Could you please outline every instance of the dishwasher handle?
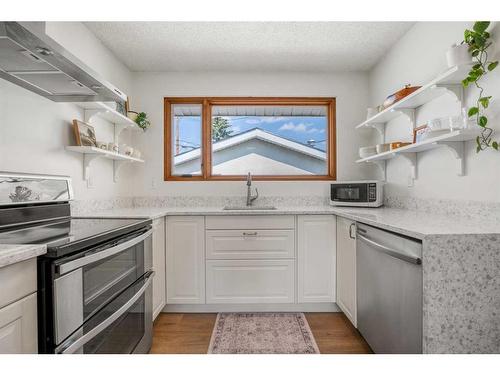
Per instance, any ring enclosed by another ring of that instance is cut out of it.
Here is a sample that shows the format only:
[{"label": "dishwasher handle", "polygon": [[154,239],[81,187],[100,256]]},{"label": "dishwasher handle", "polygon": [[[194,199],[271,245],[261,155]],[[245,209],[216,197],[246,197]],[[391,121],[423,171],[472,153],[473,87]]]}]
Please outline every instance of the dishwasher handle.
[{"label": "dishwasher handle", "polygon": [[393,249],[378,243],[374,241],[359,233],[358,229],[357,238],[362,241],[366,243],[376,250],[380,251],[388,255],[410,263],[420,265],[422,262],[421,258],[412,255],[406,254],[400,250]]}]

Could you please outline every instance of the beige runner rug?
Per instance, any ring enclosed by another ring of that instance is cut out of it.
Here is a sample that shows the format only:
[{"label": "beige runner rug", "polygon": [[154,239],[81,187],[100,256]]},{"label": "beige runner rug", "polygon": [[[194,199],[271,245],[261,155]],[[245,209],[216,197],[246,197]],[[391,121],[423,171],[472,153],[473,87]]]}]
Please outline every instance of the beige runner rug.
[{"label": "beige runner rug", "polygon": [[218,313],[208,352],[210,354],[320,354],[319,350],[306,319],[303,313]]}]

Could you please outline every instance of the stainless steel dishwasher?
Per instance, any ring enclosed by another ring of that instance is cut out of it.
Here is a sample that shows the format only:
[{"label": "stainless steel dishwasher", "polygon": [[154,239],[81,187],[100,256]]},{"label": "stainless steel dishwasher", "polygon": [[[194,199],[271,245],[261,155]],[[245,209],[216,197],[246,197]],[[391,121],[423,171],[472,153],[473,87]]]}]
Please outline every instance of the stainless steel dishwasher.
[{"label": "stainless steel dishwasher", "polygon": [[421,264],[422,254],[422,245],[420,241],[358,223],[357,228],[357,318],[358,328],[362,335],[375,353],[422,353],[422,268]]}]

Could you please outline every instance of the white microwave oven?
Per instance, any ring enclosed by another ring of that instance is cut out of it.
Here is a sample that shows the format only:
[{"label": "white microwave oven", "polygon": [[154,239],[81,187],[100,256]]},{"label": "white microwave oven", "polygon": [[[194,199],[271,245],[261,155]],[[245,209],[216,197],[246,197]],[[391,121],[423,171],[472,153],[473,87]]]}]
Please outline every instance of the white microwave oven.
[{"label": "white microwave oven", "polygon": [[342,181],[331,183],[330,200],[330,204],[336,206],[368,207],[379,207],[383,205],[383,181],[370,180],[366,181]]}]

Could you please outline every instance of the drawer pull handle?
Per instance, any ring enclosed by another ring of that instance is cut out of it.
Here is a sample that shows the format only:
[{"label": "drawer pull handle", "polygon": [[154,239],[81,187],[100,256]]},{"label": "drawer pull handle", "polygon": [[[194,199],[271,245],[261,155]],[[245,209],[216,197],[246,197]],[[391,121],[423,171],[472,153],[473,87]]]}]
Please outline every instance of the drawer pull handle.
[{"label": "drawer pull handle", "polygon": [[246,236],[255,236],[259,233],[255,232],[243,232],[243,235]]}]

